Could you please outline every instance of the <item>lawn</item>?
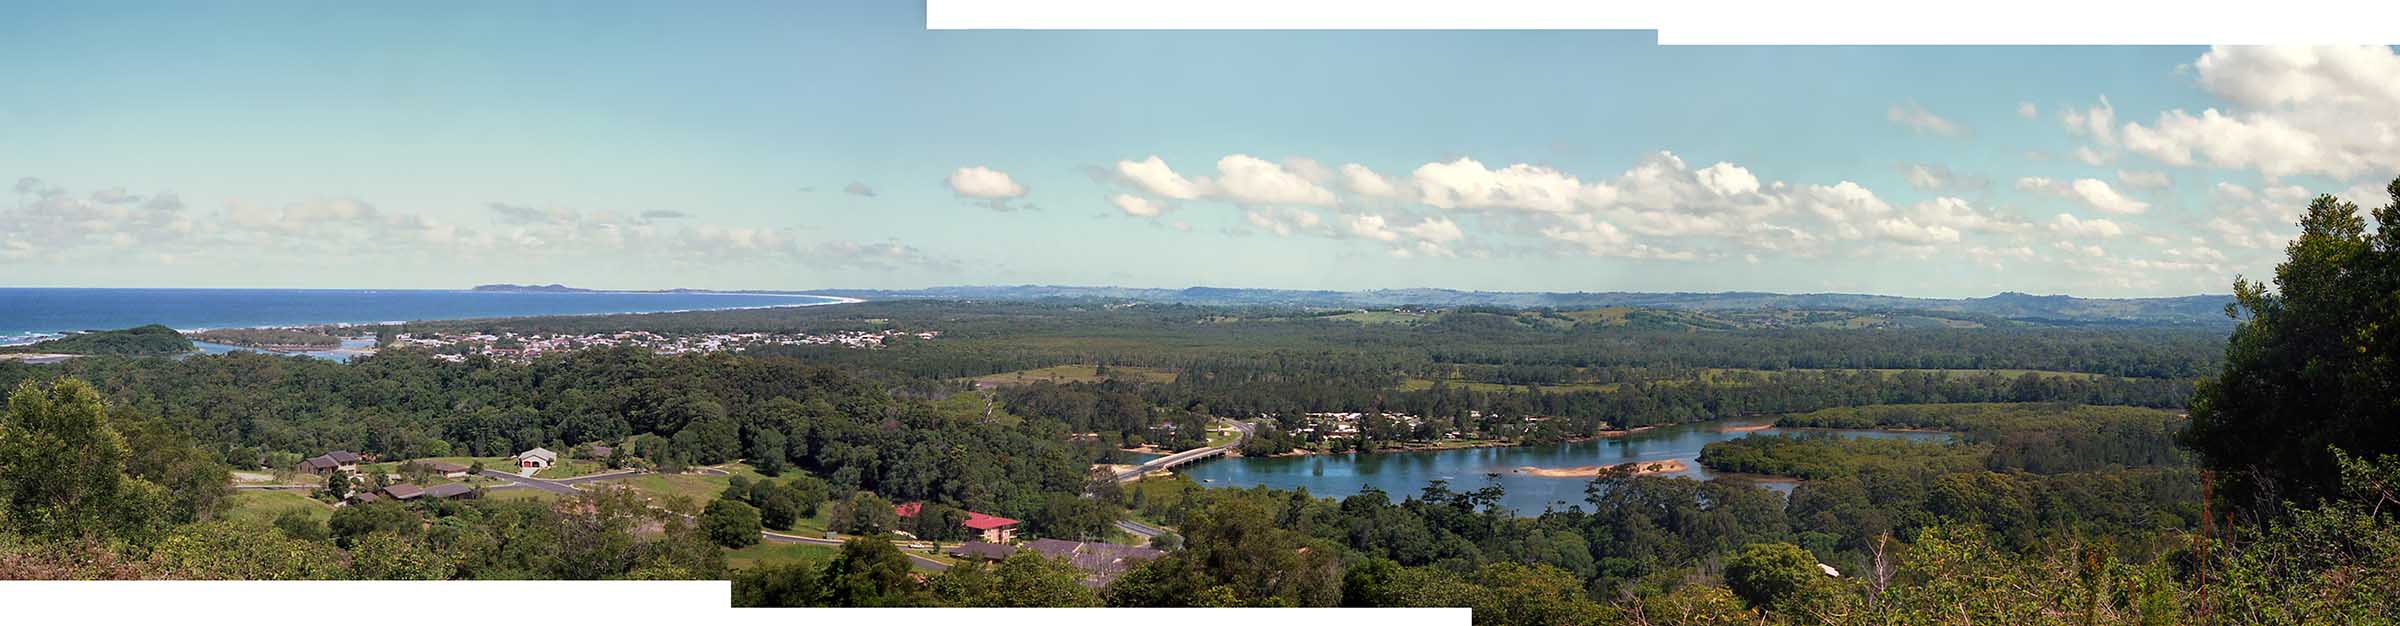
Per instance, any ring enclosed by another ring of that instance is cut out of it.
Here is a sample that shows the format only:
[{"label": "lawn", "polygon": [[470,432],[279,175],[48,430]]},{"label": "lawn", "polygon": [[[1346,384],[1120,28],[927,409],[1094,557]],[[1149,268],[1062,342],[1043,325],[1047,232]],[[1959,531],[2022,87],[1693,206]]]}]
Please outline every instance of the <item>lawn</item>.
[{"label": "lawn", "polygon": [[1071,364],[993,374],[972,378],[978,388],[1046,381],[1057,383],[1084,382],[1095,382],[1111,377],[1141,382],[1162,383],[1172,382],[1175,375],[1173,371],[1157,368],[1130,366],[1112,366],[1108,368],[1109,376],[1101,376],[1097,366],[1085,364]]},{"label": "lawn", "polygon": [[227,499],[231,503],[225,517],[236,521],[269,523],[287,512],[299,511],[319,521],[329,519],[333,510],[331,506],[308,497],[299,492],[278,490],[272,491],[237,491]]},{"label": "lawn", "polygon": [[[683,474],[649,474],[619,481],[637,490],[653,496],[683,496],[702,502],[718,497],[729,486],[730,476],[692,472]],[[741,475],[753,480],[765,478],[746,464],[735,464],[723,468],[736,475]]]},{"label": "lawn", "polygon": [[526,488],[513,488],[485,492],[488,499],[503,500],[524,500],[553,501],[561,499],[563,495],[540,489]]},{"label": "lawn", "polygon": [[799,563],[822,564],[838,555],[841,547],[815,544],[764,541],[759,544],[726,552],[726,565],[732,569],[743,569],[755,566],[788,563]]}]

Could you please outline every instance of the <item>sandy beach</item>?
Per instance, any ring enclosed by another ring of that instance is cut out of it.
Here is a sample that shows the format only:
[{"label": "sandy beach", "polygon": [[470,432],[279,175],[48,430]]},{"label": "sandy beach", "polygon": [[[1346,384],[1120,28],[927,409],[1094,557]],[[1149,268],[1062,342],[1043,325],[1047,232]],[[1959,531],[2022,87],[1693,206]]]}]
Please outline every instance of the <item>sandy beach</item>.
[{"label": "sandy beach", "polygon": [[1623,471],[1638,475],[1677,473],[1689,470],[1688,464],[1678,458],[1659,461],[1648,461],[1611,465],[1593,465],[1557,468],[1520,467],[1513,471],[1519,474],[1540,477],[1567,478],[1591,478],[1610,471]]}]

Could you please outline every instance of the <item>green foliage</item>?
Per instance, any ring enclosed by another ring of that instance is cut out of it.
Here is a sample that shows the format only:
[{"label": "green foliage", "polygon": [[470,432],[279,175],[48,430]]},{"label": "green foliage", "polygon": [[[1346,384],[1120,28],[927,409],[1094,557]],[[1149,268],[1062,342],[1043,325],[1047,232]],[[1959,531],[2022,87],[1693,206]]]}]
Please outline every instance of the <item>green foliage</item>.
[{"label": "green foliage", "polygon": [[930,578],[926,585],[935,602],[943,606],[967,607],[1100,607],[1099,595],[1081,583],[1086,573],[1063,560],[1048,558],[1037,552],[1027,550],[1018,552],[993,566],[971,563],[955,566]]},{"label": "green foliage", "polygon": [[854,493],[846,500],[837,503],[830,513],[828,527],[838,532],[859,535],[879,535],[899,528],[899,522],[894,503],[870,492],[860,491]]},{"label": "green foliage", "polygon": [[729,548],[739,548],[757,544],[761,541],[762,523],[758,509],[738,500],[720,498],[710,501],[702,513],[700,525],[710,539],[719,545]]},{"label": "green foliage", "polygon": [[1817,560],[1801,547],[1786,543],[1750,544],[1726,559],[1723,574],[1726,586],[1751,607],[1761,610],[1796,612],[1811,604],[1818,602],[1824,593],[1826,574],[1819,571]]},{"label": "green foliage", "polygon": [[[168,496],[160,486],[126,474],[129,451],[123,438],[111,427],[104,403],[94,389],[80,381],[71,379],[44,386],[27,381],[9,395],[6,417],[0,421],[0,497],[7,499],[0,523],[17,533],[44,540],[80,538],[125,539],[142,545],[155,540],[169,521]],[[190,519],[193,512],[187,509],[181,516]]]},{"label": "green foliage", "polygon": [[128,329],[85,332],[23,346],[0,347],[1,352],[81,354],[86,355],[150,356],[181,354],[194,351],[191,341],[169,327],[153,324]]},{"label": "green foliage", "polygon": [[2276,267],[2273,292],[2264,284],[2238,279],[2234,286],[2236,302],[2226,310],[2239,321],[2225,349],[2223,372],[2201,383],[2192,408],[2192,425],[2182,438],[2218,476],[2218,493],[2225,504],[2256,516],[2276,511],[2283,501],[2311,504],[2338,497],[2337,465],[2323,452],[2329,446],[2362,456],[2400,452],[2400,422],[2390,418],[2400,403],[2389,382],[2400,379],[2400,218],[2400,178],[2389,187],[2391,203],[2374,210],[2377,228],[2369,233],[2356,205],[2327,195],[2314,199],[2299,220],[2300,234],[2286,246],[2286,260]]},{"label": "green foliage", "polygon": [[166,577],[196,579],[257,580],[298,580],[335,578],[341,574],[341,553],[325,543],[289,537],[272,528],[261,525],[229,522],[211,522],[181,527],[170,533],[151,551],[150,560]]}]

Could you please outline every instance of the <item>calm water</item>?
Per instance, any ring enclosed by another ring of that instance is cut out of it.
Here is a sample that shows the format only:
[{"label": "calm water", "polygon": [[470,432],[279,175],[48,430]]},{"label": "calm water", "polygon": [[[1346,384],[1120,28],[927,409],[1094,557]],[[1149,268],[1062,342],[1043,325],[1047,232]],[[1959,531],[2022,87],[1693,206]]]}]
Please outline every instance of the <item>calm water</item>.
[{"label": "calm water", "polygon": [[[1453,490],[1475,489],[1496,482],[1506,489],[1504,504],[1525,515],[1537,514],[1547,505],[1589,505],[1584,502],[1588,478],[1547,478],[1510,473],[1520,467],[1570,467],[1681,459],[1690,469],[1674,475],[1703,479],[1712,477],[1696,460],[1701,448],[1711,442],[1786,431],[1775,429],[1747,432],[1718,432],[1720,427],[1739,425],[1733,422],[1710,422],[1652,429],[1623,438],[1544,446],[1481,448],[1434,452],[1221,459],[1203,462],[1181,470],[1193,479],[1211,487],[1264,485],[1283,489],[1304,488],[1318,497],[1345,497],[1373,485],[1397,499],[1418,494],[1432,480],[1448,480]],[[1945,433],[1811,430],[1806,432],[1838,432],[1849,436],[1944,441],[1950,436]],[[1788,491],[1789,485],[1768,484]]]},{"label": "calm water", "polygon": [[360,323],[528,316],[651,312],[830,303],[838,300],[823,297],[787,295],[632,293],[524,293],[435,290],[147,289],[90,289],[0,288],[0,343],[16,343],[47,334],[68,331],[123,328],[156,323],[181,330],[333,323]]}]

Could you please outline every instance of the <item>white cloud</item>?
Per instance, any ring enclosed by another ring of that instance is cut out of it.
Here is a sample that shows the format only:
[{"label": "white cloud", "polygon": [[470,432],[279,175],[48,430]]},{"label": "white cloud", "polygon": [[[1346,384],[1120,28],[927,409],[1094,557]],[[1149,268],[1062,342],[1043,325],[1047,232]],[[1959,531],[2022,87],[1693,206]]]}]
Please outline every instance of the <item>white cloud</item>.
[{"label": "white cloud", "polygon": [[2209,107],[2196,114],[2179,109],[2160,112],[2152,124],[2131,123],[2123,127],[2126,148],[2171,165],[2250,169],[2272,178],[2316,173],[2340,179],[2386,171],[2400,161],[2400,54],[2385,46],[2311,48],[2307,47],[2214,47],[2191,65],[2201,87],[2235,106],[2227,111]]},{"label": "white cloud", "polygon": [[1145,198],[1129,194],[1115,194],[1110,198],[1111,204],[1126,214],[1138,217],[1154,217],[1160,215],[1163,211],[1159,205]]},{"label": "white cloud", "polygon": [[1153,155],[1142,161],[1119,161],[1116,165],[1117,173],[1138,187],[1152,194],[1172,199],[1187,200],[1198,199],[1208,191],[1203,181],[1194,181],[1174,172],[1160,157]]},{"label": "white cloud", "polygon": [[1396,199],[1401,198],[1405,190],[1366,166],[1353,163],[1341,166],[1339,170],[1346,187],[1352,193],[1366,197],[1384,199]]},{"label": "white cloud", "polygon": [[2115,222],[2105,219],[2097,218],[2086,220],[2067,213],[2058,213],[2049,225],[2051,231],[2070,237],[2090,239],[2101,239],[2118,237],[2124,234],[2124,229]]},{"label": "white cloud", "polygon": [[1335,198],[1331,192],[1273,162],[1241,154],[1234,154],[1221,158],[1218,162],[1219,176],[1215,181],[1225,200],[1247,205],[1293,205],[1326,206],[1334,204]]},{"label": "white cloud", "polygon": [[2070,134],[2078,136],[2087,136],[2104,145],[2113,145],[2117,142],[2115,123],[2115,112],[2111,103],[2105,96],[2100,96],[2098,105],[2083,109],[2068,107],[2061,110],[2059,118]]},{"label": "white cloud", "polygon": [[2158,171],[2126,170],[2118,170],[2117,175],[2119,182],[2130,188],[2141,189],[2163,189],[2173,185],[2172,179],[2166,172]]},{"label": "white cloud", "polygon": [[1574,177],[1549,168],[1519,163],[1497,170],[1487,169],[1481,162],[1462,157],[1449,163],[1428,163],[1417,168],[1411,175],[1423,203],[1442,209],[1490,210],[1497,209],[1558,213],[1572,212],[1581,204],[1604,204],[1615,195],[1603,185],[1587,186]]},{"label": "white cloud", "polygon": [[1965,128],[1957,123],[1934,114],[1913,99],[1900,103],[1891,105],[1887,110],[1887,120],[1921,133],[1928,133],[1948,137],[1955,137],[1964,134]]},{"label": "white cloud", "polygon": [[2017,189],[2047,192],[2079,202],[2092,209],[2110,213],[2125,214],[2138,214],[2147,210],[2149,204],[2123,195],[2101,180],[2084,178],[2065,183],[2042,177],[2026,177],[2018,180]]},{"label": "white cloud", "polygon": [[2039,116],[2039,110],[2035,103],[2029,101],[2019,102],[2017,109],[2017,114],[2021,117],[2029,119],[2035,118]]},{"label": "white cloud", "polygon": [[958,196],[986,200],[1003,200],[1021,197],[1027,193],[1027,189],[1015,181],[1006,173],[983,166],[958,167],[945,181]]}]

